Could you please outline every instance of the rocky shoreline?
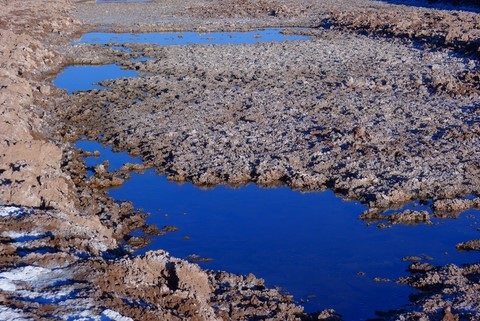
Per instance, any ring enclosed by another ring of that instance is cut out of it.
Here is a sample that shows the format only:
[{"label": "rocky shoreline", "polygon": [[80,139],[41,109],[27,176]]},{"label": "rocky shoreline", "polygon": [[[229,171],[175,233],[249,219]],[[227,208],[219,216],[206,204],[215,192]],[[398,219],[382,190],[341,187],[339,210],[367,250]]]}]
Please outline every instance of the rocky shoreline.
[{"label": "rocky shoreline", "polygon": [[[468,71],[472,68],[463,61],[440,53],[425,54],[401,45],[328,31],[310,31],[315,40],[298,43],[277,43],[250,45],[171,47],[127,47],[134,56],[147,52],[152,61],[132,62],[117,52],[114,61],[130,69],[151,75],[103,82],[110,90],[96,90],[71,95],[64,104],[70,107],[60,112],[65,124],[72,124],[63,131],[75,137],[85,135],[121,149],[140,156],[161,173],[176,181],[190,181],[199,185],[231,184],[239,185],[251,182],[265,186],[287,185],[293,188],[305,190],[333,189],[351,199],[357,199],[372,207],[383,209],[416,200],[442,200],[476,194],[479,180],[477,147],[478,125],[475,106],[478,96],[475,85],[459,81],[458,68]],[[96,51],[93,45],[75,51],[75,57],[81,61],[99,61],[81,54],[84,49],[90,57]],[[117,112],[111,113],[104,104],[114,104]],[[366,43],[367,50],[349,50],[351,45],[357,48]],[[451,87],[455,94],[436,88]],[[455,88],[465,89],[467,93],[461,94]]]},{"label": "rocky shoreline", "polygon": [[[143,214],[136,211],[129,202],[117,203],[106,195],[105,187],[116,178],[106,171],[96,180],[88,181],[81,153],[69,143],[81,135],[98,138],[120,150],[142,156],[147,167],[153,166],[173,180],[189,180],[201,185],[256,183],[262,185],[286,184],[294,188],[313,190],[333,189],[352,199],[359,199],[371,207],[368,219],[377,219],[383,210],[417,199],[433,200],[432,211],[439,216],[478,206],[479,173],[478,64],[479,14],[397,6],[364,0],[348,1],[349,9],[341,9],[335,1],[231,1],[223,2],[191,0],[179,7],[175,1],[145,4],[105,4],[100,7],[91,1],[3,1],[0,23],[0,205],[0,320],[98,319],[119,320],[280,320],[341,319],[336,312],[328,310],[310,316],[287,295],[265,287],[261,278],[202,270],[196,265],[171,257],[163,251],[151,252],[136,258],[128,254],[143,242],[129,235],[132,230],[146,227]],[[252,47],[196,46],[187,48],[129,45],[131,52],[157,59],[145,62],[128,62],[131,53],[119,53],[100,46],[69,46],[70,39],[103,23],[118,31],[187,30],[221,30],[276,26],[313,26],[327,23],[334,28],[304,31],[315,39],[304,44],[263,44]],[[378,316],[385,320],[473,320],[480,317],[478,286],[479,265],[436,267],[414,263],[411,268],[412,276],[398,281],[423,290],[423,295],[414,298],[410,307]],[[112,89],[67,95],[49,83],[62,66],[74,63],[105,63],[111,61],[152,75],[104,83]],[[437,38],[436,51],[413,49],[404,42],[425,40],[431,45],[430,37]],[[478,242],[466,240],[458,249],[478,250]],[[102,104],[114,101],[119,112],[108,114]],[[404,221],[426,216],[408,212],[400,218]],[[390,37],[394,40],[357,35],[357,31]],[[423,23],[406,23],[415,14]],[[131,101],[140,97],[144,100],[133,108]],[[146,129],[132,131],[140,121]],[[461,199],[470,194],[478,197],[473,200]],[[187,107],[196,103],[195,115]],[[452,55],[450,49],[464,56]]]},{"label": "rocky shoreline", "polygon": [[[47,79],[69,61],[59,53],[73,35],[83,29],[80,22],[71,17],[72,5],[70,1],[26,1],[5,4],[8,10],[2,12],[5,23],[0,33],[2,41],[2,79],[1,96],[2,100],[1,199],[5,206],[0,209],[1,226],[0,319],[5,320],[100,319],[119,320],[182,320],[220,320],[222,315],[230,315],[239,320],[245,320],[254,315],[265,315],[274,320],[297,320],[304,313],[302,308],[294,305],[291,298],[264,287],[261,279],[200,270],[197,265],[173,258],[161,251],[133,259],[129,257],[127,248],[131,249],[128,233],[135,228],[144,227],[143,215],[135,211],[129,203],[116,204],[100,186],[86,184],[86,169],[79,153],[52,131],[52,124],[58,120],[47,110],[63,108],[55,102],[62,93],[50,85]],[[238,298],[236,303],[221,297]]]}]

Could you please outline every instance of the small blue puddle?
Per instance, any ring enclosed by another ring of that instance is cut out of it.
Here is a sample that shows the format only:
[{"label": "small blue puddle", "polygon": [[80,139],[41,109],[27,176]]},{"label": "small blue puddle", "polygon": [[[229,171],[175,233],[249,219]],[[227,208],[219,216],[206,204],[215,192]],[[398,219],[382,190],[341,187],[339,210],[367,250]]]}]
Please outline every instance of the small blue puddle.
[{"label": "small blue puddle", "polygon": [[31,235],[27,235],[15,238],[14,241],[17,242],[21,243],[26,242],[32,241],[44,238],[48,235],[49,236],[52,234],[50,233],[46,233],[48,234]]},{"label": "small blue puddle", "polygon": [[[91,152],[100,151],[100,157],[89,157],[85,158],[87,168],[92,168],[102,163],[107,160],[109,161],[108,171],[112,172],[119,169],[126,163],[137,164],[141,164],[142,162],[140,159],[132,157],[126,152],[119,152],[115,153],[110,146],[105,147],[101,144],[94,141],[80,140],[75,143],[76,147],[85,151]],[[89,177],[94,173],[89,170]]]},{"label": "small blue puddle", "polygon": [[[430,264],[439,265],[451,263],[461,264],[479,262],[480,252],[459,252],[454,249],[457,243],[478,238],[477,224],[480,214],[478,210],[470,210],[457,219],[444,221],[436,220],[433,225],[394,226],[384,231],[361,221],[357,218],[366,208],[357,202],[346,202],[331,192],[302,193],[285,187],[270,189],[261,188],[252,184],[239,188],[220,186],[210,189],[201,189],[189,183],[179,184],[167,181],[165,177],[156,175],[151,169],[142,174],[132,173],[131,178],[122,187],[110,190],[109,195],[116,199],[131,200],[135,206],[151,213],[148,223],[157,225],[160,229],[164,226],[177,226],[179,230],[160,237],[154,237],[148,247],[137,253],[141,254],[148,250],[165,249],[174,256],[185,257],[194,254],[214,260],[199,264],[205,268],[247,274],[251,272],[267,281],[267,286],[279,286],[295,296],[296,300],[305,299],[304,307],[310,312],[327,308],[333,308],[342,313],[346,320],[363,320],[374,317],[374,311],[396,308],[408,303],[408,295],[415,291],[411,288],[393,283],[377,283],[372,280],[376,277],[394,279],[407,275],[406,269],[410,263],[401,259],[406,256],[428,256],[433,258]],[[80,142],[76,145],[91,151],[99,150],[102,156],[96,160],[99,164],[106,158],[118,164],[139,162],[126,153],[118,154],[105,151],[99,143]],[[358,276],[357,272],[364,272],[366,276]]]},{"label": "small blue puddle", "polygon": [[126,77],[133,77],[138,76],[138,73],[134,71],[121,69],[117,64],[110,64],[109,65],[89,66],[91,65],[85,66],[83,65],[66,67],[62,73],[57,76],[53,83],[56,87],[67,89],[68,93],[93,89],[106,89],[102,86],[96,84],[105,80]]},{"label": "small blue puddle", "polygon": [[142,57],[138,58],[130,58],[130,61],[137,62],[151,61],[155,60],[154,58],[146,57]]},{"label": "small blue puddle", "polygon": [[135,34],[127,33],[118,33],[96,32],[88,33],[82,36],[78,42],[73,42],[73,44],[108,44],[113,43],[117,44],[138,43],[164,45],[181,45],[204,44],[250,44],[270,42],[276,42],[288,40],[292,41],[299,40],[308,40],[309,36],[295,35],[287,35],[281,34],[285,29],[265,29],[256,31],[240,32],[210,32],[206,33],[190,32],[163,32]]}]

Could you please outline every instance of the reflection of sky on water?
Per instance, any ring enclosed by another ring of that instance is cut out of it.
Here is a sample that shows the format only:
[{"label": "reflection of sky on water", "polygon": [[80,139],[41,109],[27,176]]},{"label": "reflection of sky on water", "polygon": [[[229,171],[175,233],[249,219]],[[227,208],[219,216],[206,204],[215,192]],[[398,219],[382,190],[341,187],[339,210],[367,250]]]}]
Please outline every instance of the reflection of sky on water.
[{"label": "reflection of sky on water", "polygon": [[[248,44],[288,40],[307,40],[309,37],[294,35],[282,35],[283,29],[264,29],[247,32],[214,32],[208,33],[186,32],[144,33],[139,34],[119,33],[98,32],[88,33],[82,36],[79,42],[72,42],[75,44],[122,44],[135,42],[138,43],[149,43],[163,45],[215,44]],[[59,74],[53,82],[56,87],[67,89],[69,94],[76,91],[95,89],[106,89],[96,83],[105,80],[126,77],[133,77],[138,76],[137,72],[130,70],[124,70],[120,66],[113,64],[99,66],[83,65],[67,66],[63,72]],[[130,49],[119,46],[111,46],[112,49],[131,53]],[[153,58],[143,57],[130,59],[135,62],[151,60]]]},{"label": "reflection of sky on water", "polygon": [[57,87],[67,89],[68,93],[77,92],[77,91],[95,89],[105,89],[105,87],[95,84],[101,81],[111,79],[126,77],[134,77],[138,75],[138,73],[134,71],[121,69],[121,67],[115,64],[111,64],[107,65],[103,65],[95,66],[87,65],[69,66],[64,69],[62,73],[60,73],[52,83]]},{"label": "reflection of sky on water", "polygon": [[[301,193],[285,187],[270,189],[260,188],[252,184],[239,188],[220,186],[210,189],[202,189],[187,183],[181,185],[171,182],[149,170],[144,175],[132,173],[132,178],[120,188],[110,190],[109,194],[116,199],[132,200],[135,206],[152,213],[147,221],[161,228],[166,225],[176,225],[180,230],[155,239],[142,253],[148,250],[163,249],[178,257],[184,257],[193,254],[214,259],[210,262],[200,264],[205,268],[226,270],[230,272],[245,274],[252,272],[259,277],[265,278],[268,286],[279,286],[294,295],[296,299],[311,297],[305,305],[309,311],[327,308],[333,308],[344,314],[346,320],[363,320],[374,315],[374,310],[387,310],[407,303],[411,288],[393,283],[374,283],[373,278],[377,277],[394,279],[405,275],[409,262],[401,261],[404,256],[429,256],[433,258],[432,264],[479,262],[480,256],[479,252],[459,252],[455,250],[455,244],[478,237],[477,224],[480,215],[478,210],[471,210],[454,220],[437,221],[432,225],[403,226],[397,225],[385,231],[368,225],[358,219],[365,207],[356,202],[345,202],[332,192]],[[101,158],[87,158],[90,166],[109,158],[115,168],[126,162],[138,162],[126,153],[114,154],[110,150],[104,151],[99,143],[82,142],[77,145],[89,151],[100,150]],[[366,272],[365,276],[358,276],[357,272]],[[183,240],[186,235],[191,240]]]},{"label": "reflection of sky on water", "polygon": [[[143,163],[140,159],[132,157],[126,152],[120,152],[114,153],[109,145],[105,147],[102,144],[95,142],[83,140],[80,140],[76,142],[75,146],[85,151],[93,152],[97,151],[101,151],[100,157],[89,157],[85,158],[86,164],[88,168],[92,168],[102,163],[103,161],[108,160],[109,164],[108,171],[112,172],[119,169],[126,163],[136,164]],[[89,172],[89,176],[93,174],[93,172]]]},{"label": "reflection of sky on water", "polygon": [[251,44],[265,42],[271,42],[289,40],[306,40],[310,37],[297,35],[283,35],[282,32],[285,29],[265,29],[246,32],[210,32],[206,33],[190,32],[167,32],[145,33],[134,34],[126,33],[119,33],[97,32],[88,33],[82,36],[80,40],[73,44],[81,44],[85,43],[92,44],[105,44],[114,43],[118,44],[133,43],[144,43],[162,45],[179,45],[202,44]]}]

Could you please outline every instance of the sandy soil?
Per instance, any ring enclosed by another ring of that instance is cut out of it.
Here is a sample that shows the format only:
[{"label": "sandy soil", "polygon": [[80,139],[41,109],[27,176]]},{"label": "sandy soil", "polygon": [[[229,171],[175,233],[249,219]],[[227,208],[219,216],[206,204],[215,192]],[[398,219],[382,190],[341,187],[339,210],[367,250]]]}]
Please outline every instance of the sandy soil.
[{"label": "sandy soil", "polygon": [[[363,0],[335,1],[209,1],[199,0],[97,5],[92,1],[0,1],[0,205],[0,319],[26,319],[45,320],[79,318],[126,320],[281,320],[340,319],[334,310],[308,315],[286,295],[265,287],[259,278],[200,270],[198,266],[172,257],[160,250],[133,259],[128,253],[144,241],[128,236],[133,229],[146,228],[142,214],[135,211],[129,203],[117,203],[106,196],[105,187],[120,184],[130,169],[112,174],[97,168],[94,179],[86,181],[86,169],[78,151],[67,143],[82,133],[94,137],[105,133],[105,142],[142,156],[147,164],[177,180],[190,180],[198,184],[240,184],[251,181],[264,185],[285,184],[295,188],[319,190],[330,188],[371,206],[367,219],[375,219],[385,209],[415,199],[431,199],[434,215],[447,216],[478,205],[479,201],[462,199],[467,195],[478,195],[479,179],[478,66],[479,16],[471,11],[449,11]],[[146,63],[127,62],[127,55],[92,46],[71,47],[68,42],[79,33],[97,28],[106,24],[119,31],[248,29],[269,26],[322,26],[328,28],[309,31],[313,40],[300,44],[167,48],[131,46],[133,51],[157,59]],[[398,280],[422,290],[422,295],[412,297],[412,305],[380,315],[384,320],[479,320],[479,265],[437,267],[415,264],[411,268],[412,275]],[[49,84],[54,74],[63,66],[73,62],[87,63],[113,61],[151,74],[145,77],[105,83],[113,90],[68,95]],[[428,213],[412,211],[393,216],[392,224],[413,221],[429,221]],[[478,240],[468,240],[458,245],[459,250],[478,250]],[[116,102],[119,112],[106,114],[103,102]],[[138,96],[144,97],[142,103],[131,105]]]}]

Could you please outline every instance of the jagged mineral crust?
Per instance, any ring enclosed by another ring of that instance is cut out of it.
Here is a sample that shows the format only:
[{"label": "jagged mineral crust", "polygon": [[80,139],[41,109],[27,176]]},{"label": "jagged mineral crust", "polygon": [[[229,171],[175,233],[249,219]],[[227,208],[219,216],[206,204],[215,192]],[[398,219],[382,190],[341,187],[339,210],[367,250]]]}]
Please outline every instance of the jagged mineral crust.
[{"label": "jagged mineral crust", "polygon": [[[105,167],[98,166],[92,179],[88,180],[81,154],[67,142],[84,133],[93,138],[102,135],[105,142],[144,157],[146,167],[154,166],[174,180],[190,180],[198,184],[240,184],[252,181],[263,185],[286,184],[294,188],[317,190],[330,188],[372,206],[365,219],[385,219],[381,214],[384,208],[415,199],[433,199],[432,214],[422,211],[403,211],[388,218],[391,224],[428,223],[432,217],[449,217],[472,207],[478,207],[479,167],[478,74],[479,15],[469,11],[449,11],[360,0],[328,1],[213,1],[195,0],[116,4],[97,5],[94,1],[0,0],[0,213],[0,319],[55,320],[59,319],[172,320],[339,320],[342,316],[330,309],[309,316],[286,295],[265,287],[263,279],[202,270],[196,265],[170,256],[161,250],[132,258],[130,252],[148,239],[129,236],[132,229],[161,232],[145,225],[143,215],[135,211],[130,203],[118,203],[107,197],[105,188],[121,183],[133,166],[111,174]],[[264,44],[252,46],[200,46],[163,48],[130,44],[131,53],[120,53],[96,46],[71,47],[68,42],[81,32],[95,29],[99,24],[110,24],[114,31],[197,30],[234,30],[273,26],[325,27],[301,32],[312,37],[309,42]],[[384,320],[477,320],[480,306],[478,265],[437,267],[424,263],[414,263],[410,269],[413,274],[398,281],[423,290],[422,296],[413,297],[411,306],[379,315]],[[111,90],[75,94],[70,97],[50,84],[54,74],[68,63],[107,63],[111,62],[149,73],[139,78],[104,82]],[[459,243],[459,250],[478,250],[478,239]],[[156,58],[147,62],[132,62],[127,59],[135,55]],[[102,106],[114,102],[115,114]],[[378,38],[358,34],[374,34]]]}]

